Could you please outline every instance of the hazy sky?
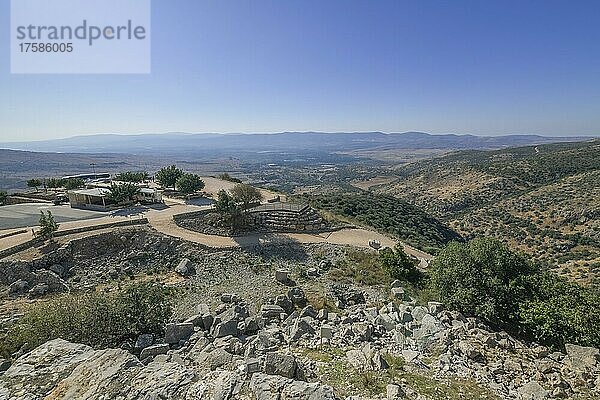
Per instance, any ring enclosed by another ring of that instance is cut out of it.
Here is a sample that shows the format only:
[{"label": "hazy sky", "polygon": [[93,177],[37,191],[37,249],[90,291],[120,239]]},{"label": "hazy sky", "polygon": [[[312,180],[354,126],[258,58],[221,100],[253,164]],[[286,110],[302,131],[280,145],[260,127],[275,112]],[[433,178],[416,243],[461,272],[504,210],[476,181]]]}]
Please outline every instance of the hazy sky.
[{"label": "hazy sky", "polygon": [[323,131],[374,131],[397,132],[415,130],[440,133],[454,132],[479,134],[536,133],[552,135],[600,134],[600,1],[522,1],[451,1],[249,0],[243,1],[209,0],[156,0],[152,2],[152,73],[148,75],[11,75],[9,55],[9,0],[0,1],[0,141],[54,138],[90,133],[193,132],[262,132],[314,130]]}]

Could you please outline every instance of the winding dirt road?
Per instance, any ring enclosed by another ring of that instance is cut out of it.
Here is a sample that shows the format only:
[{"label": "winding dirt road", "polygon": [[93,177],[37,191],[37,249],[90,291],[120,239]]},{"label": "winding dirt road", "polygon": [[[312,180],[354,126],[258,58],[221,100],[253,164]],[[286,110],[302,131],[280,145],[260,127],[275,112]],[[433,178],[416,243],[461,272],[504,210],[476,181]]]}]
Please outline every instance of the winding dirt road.
[{"label": "winding dirt road", "polygon": [[[327,243],[369,248],[369,241],[376,240],[380,242],[383,247],[393,247],[399,242],[375,231],[359,228],[343,229],[338,231],[319,234],[297,233],[276,233],[252,234],[233,238],[199,233],[182,228],[176,225],[173,218],[174,215],[207,209],[211,207],[185,204],[181,201],[172,201],[167,199],[166,206],[154,208],[142,207],[121,210],[112,214],[93,219],[80,220],[61,223],[59,231],[100,225],[139,218],[147,218],[151,227],[161,233],[213,248],[250,247],[257,245],[277,242],[316,243]],[[0,237],[5,234],[22,230],[27,232],[0,239],[0,250],[9,248],[25,242],[32,238],[31,230],[38,227],[27,227],[0,231]],[[214,178],[203,178],[206,183],[205,191],[214,196],[220,189],[230,189],[233,183],[219,180]],[[425,268],[433,256],[403,244],[405,251],[421,260],[421,266]],[[76,234],[78,238],[96,235],[99,231],[91,231]],[[262,191],[266,199],[271,198],[277,195],[267,191]],[[61,240],[70,240],[72,235],[65,235]]]}]

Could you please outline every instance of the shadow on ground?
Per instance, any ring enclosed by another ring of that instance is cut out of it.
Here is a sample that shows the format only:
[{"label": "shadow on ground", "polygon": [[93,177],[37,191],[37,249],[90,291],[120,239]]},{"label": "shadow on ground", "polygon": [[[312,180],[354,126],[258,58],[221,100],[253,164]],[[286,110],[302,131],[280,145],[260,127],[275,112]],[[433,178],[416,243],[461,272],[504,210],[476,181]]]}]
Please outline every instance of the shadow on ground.
[{"label": "shadow on ground", "polygon": [[303,245],[297,240],[284,235],[273,233],[265,233],[261,234],[257,234],[232,238],[239,246],[249,253],[261,256],[264,260],[281,259],[288,261],[303,262],[308,259],[308,255]]}]

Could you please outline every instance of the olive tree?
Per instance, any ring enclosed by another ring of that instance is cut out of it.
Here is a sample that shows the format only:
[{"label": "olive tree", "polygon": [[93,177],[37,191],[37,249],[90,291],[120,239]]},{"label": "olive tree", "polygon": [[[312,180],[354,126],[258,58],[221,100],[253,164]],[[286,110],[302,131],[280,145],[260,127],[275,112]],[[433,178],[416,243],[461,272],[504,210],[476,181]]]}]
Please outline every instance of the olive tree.
[{"label": "olive tree", "polygon": [[161,186],[165,188],[175,188],[178,179],[183,175],[183,171],[175,166],[177,165],[172,165],[170,166],[164,167],[159,170],[156,175],[156,179]]},{"label": "olive tree", "polygon": [[177,190],[185,194],[191,194],[203,189],[205,185],[203,180],[198,175],[189,173],[184,173],[177,179],[176,184]]},{"label": "olive tree", "polygon": [[244,210],[247,210],[251,204],[257,202],[261,201],[263,197],[260,191],[251,185],[240,183],[234,186],[232,190],[232,197],[237,203],[241,203]]}]

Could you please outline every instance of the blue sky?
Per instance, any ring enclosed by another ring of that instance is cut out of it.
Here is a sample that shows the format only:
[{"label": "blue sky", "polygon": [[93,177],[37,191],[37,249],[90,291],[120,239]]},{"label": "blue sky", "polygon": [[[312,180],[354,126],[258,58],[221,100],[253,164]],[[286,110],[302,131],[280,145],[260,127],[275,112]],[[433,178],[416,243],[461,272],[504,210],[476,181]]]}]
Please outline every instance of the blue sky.
[{"label": "blue sky", "polygon": [[600,3],[596,1],[455,1],[247,0],[156,0],[152,2],[152,73],[148,75],[11,75],[9,55],[9,0],[0,0],[0,138],[4,141],[43,139],[95,133],[194,132],[363,131],[399,132],[415,130],[438,133],[468,133],[485,135],[532,133],[551,135],[600,134]]}]

